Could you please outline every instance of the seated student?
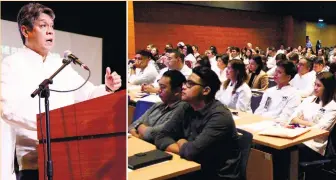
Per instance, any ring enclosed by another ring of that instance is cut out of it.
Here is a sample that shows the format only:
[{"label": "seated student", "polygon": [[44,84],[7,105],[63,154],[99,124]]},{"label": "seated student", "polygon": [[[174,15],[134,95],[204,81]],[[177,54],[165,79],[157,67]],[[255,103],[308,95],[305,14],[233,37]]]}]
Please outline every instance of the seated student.
[{"label": "seated student", "polygon": [[228,78],[223,84],[223,85],[216,95],[216,99],[217,99],[230,108],[240,110],[246,112],[244,111],[252,112],[251,107],[251,101],[252,93],[250,88],[247,84],[246,82],[247,76],[245,69],[245,64],[240,60],[232,60],[228,62],[227,71],[227,78]]},{"label": "seated student", "polygon": [[250,88],[253,89],[257,89],[266,90],[268,87],[269,82],[268,81],[268,77],[266,73],[262,70],[263,66],[262,60],[260,56],[256,55],[250,59],[248,68],[249,68],[247,81]]},{"label": "seated student", "polygon": [[[294,124],[298,124],[304,126],[312,127],[330,131],[334,127],[336,120],[336,103],[334,99],[335,92],[336,88],[336,83],[335,78],[332,73],[328,72],[323,72],[318,74],[315,81],[314,90],[314,95],[305,99],[299,107],[295,111],[292,115],[290,119],[290,123]],[[300,157],[300,161],[311,158],[316,157],[323,156],[325,153],[327,142],[328,136],[323,136],[325,137],[318,138],[304,142],[305,146],[301,146],[300,150],[302,150],[305,156]]]},{"label": "seated student", "polygon": [[298,93],[297,90],[289,85],[290,80],[294,78],[295,74],[297,73],[297,69],[293,63],[289,61],[278,61],[274,77],[274,81],[276,82],[277,86],[267,89],[264,93],[261,101],[259,106],[254,113],[255,114],[273,118],[273,119],[285,121],[289,119],[289,118],[293,113],[296,108],[300,105],[301,101],[301,97]]},{"label": "seated student", "polygon": [[315,71],[312,71],[313,62],[310,60],[303,57],[299,60],[298,66],[297,64],[298,72],[295,76],[290,82],[290,85],[297,89],[302,97],[304,98],[309,96],[312,95],[314,88],[314,83],[316,78],[316,74]]},{"label": "seated student", "polygon": [[162,102],[157,103],[145,112],[139,119],[132,123],[129,127],[129,132],[134,136],[145,140],[152,143],[154,140],[153,133],[161,131],[161,130],[165,124],[172,119],[174,115],[181,113],[189,106],[187,103],[181,101],[181,97],[182,85],[186,80],[184,75],[180,71],[174,70],[167,70],[163,75],[159,81],[160,90],[159,91],[159,97],[161,98]]},{"label": "seated student", "polygon": [[293,62],[294,66],[295,65],[296,67],[299,62],[299,54],[295,52],[290,52],[292,53],[287,54],[288,60],[292,62]]},{"label": "seated student", "polygon": [[153,83],[155,79],[158,74],[157,70],[153,64],[151,62],[150,64],[150,59],[151,53],[147,51],[143,50],[137,52],[135,58],[135,62],[130,70],[130,72],[128,80],[130,84],[136,85],[140,85],[144,83]]},{"label": "seated student", "polygon": [[184,64],[184,54],[183,54],[176,50],[173,50],[168,56],[168,63],[166,68],[163,68],[158,76],[156,76],[156,79],[153,84],[143,84],[142,87],[143,91],[149,93],[158,93],[159,89],[159,84],[157,83],[158,81],[166,71],[171,70],[177,70],[181,72],[185,77],[187,80],[188,76],[192,73],[192,71],[188,66]]},{"label": "seated student", "polygon": [[314,57],[313,60],[313,70],[314,70],[316,74],[318,74],[322,72],[327,72],[329,71],[329,67],[325,65],[325,62],[322,57]]},{"label": "seated student", "polygon": [[222,83],[227,80],[226,74],[228,62],[229,60],[229,55],[225,54],[221,55],[218,55],[216,56],[217,60],[217,67],[218,67],[217,71],[215,71],[219,78],[221,82]]},{"label": "seated student", "polygon": [[197,61],[195,65],[195,67],[199,66],[203,66],[206,67],[211,68],[211,65],[209,60],[207,56],[202,55],[198,57],[197,56]]},{"label": "seated student", "polygon": [[[286,55],[284,54],[277,54],[275,57],[276,64],[277,63],[280,61],[286,61],[287,59]],[[275,70],[276,70],[276,66],[274,66],[269,70],[267,71],[267,75],[270,76],[274,76]]]},{"label": "seated student", "polygon": [[218,76],[211,69],[204,67],[195,67],[191,75],[183,86],[182,93],[182,100],[188,102],[192,107],[180,114],[166,124],[164,128],[155,137],[155,144],[157,148],[163,150],[179,154],[184,159],[195,161],[201,164],[201,170],[193,174],[189,174],[187,179],[210,179],[208,180],[224,179],[237,180],[241,178],[240,168],[241,154],[238,144],[238,136],[231,112],[221,103],[214,98],[216,92],[220,87],[220,82]]}]

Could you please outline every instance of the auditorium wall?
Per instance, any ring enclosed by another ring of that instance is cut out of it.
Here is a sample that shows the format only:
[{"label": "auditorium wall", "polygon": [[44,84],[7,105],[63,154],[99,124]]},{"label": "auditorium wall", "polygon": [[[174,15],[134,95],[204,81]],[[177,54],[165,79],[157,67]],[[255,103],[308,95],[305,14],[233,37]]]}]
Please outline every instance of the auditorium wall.
[{"label": "auditorium wall", "polygon": [[[281,16],[263,13],[259,12],[235,10],[188,5],[172,3],[152,2],[134,2],[134,17],[135,39],[135,49],[144,49],[148,43],[153,43],[162,51],[166,43],[172,43],[175,47],[178,41],[182,41],[186,43],[198,45],[202,54],[208,47],[212,45],[216,46],[219,52],[223,52],[228,46],[233,45],[240,47],[245,47],[247,42],[251,42],[254,46],[258,46],[264,49],[269,46],[273,46],[278,47],[282,44],[294,46],[298,40],[304,42],[305,32],[298,33],[295,30],[298,26],[303,25],[290,17],[285,18]],[[288,26],[292,26],[291,31],[285,30]],[[291,36],[288,39],[288,33]]]}]

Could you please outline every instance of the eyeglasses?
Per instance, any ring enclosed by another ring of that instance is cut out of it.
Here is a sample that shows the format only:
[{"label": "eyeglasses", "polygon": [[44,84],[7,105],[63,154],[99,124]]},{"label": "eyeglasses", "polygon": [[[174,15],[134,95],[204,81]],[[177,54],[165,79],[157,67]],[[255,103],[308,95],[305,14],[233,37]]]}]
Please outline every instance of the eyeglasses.
[{"label": "eyeglasses", "polygon": [[206,86],[192,81],[190,80],[188,80],[183,83],[187,88],[191,88],[196,85],[198,85],[204,87]]},{"label": "eyeglasses", "polygon": [[136,60],[142,60],[142,57],[137,57],[133,58]]}]

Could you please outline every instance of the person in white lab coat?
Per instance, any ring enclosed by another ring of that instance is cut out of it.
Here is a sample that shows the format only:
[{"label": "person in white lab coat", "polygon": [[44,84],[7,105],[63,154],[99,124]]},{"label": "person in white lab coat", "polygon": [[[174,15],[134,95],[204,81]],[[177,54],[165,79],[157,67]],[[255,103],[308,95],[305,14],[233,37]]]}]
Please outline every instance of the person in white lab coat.
[{"label": "person in white lab coat", "polygon": [[299,61],[298,66],[297,64],[298,72],[295,76],[290,82],[291,85],[298,90],[302,98],[308,97],[308,96],[312,95],[314,88],[314,84],[316,77],[316,72],[312,70],[313,66],[313,62],[309,59],[302,57]]},{"label": "person in white lab coat", "polygon": [[[336,120],[336,103],[334,99],[335,92],[336,88],[336,83],[335,78],[333,74],[329,72],[323,72],[318,74],[315,81],[314,90],[314,95],[305,99],[299,107],[295,111],[292,115],[290,119],[289,123],[294,124],[299,124],[299,125],[331,131],[335,124]],[[318,138],[304,142],[305,146],[301,146],[304,156],[300,156],[300,161],[309,158],[308,160],[324,156],[328,139],[325,135],[324,137]]]},{"label": "person in white lab coat", "polygon": [[259,106],[254,113],[255,114],[260,115],[284,122],[288,120],[293,113],[296,108],[300,105],[301,101],[301,97],[295,88],[291,87],[289,84],[290,80],[294,77],[297,72],[297,70],[295,66],[292,62],[288,61],[279,61],[277,65],[274,77],[274,81],[276,82],[277,86],[267,89],[264,93],[261,101]]},{"label": "person in white lab coat", "polygon": [[[19,30],[24,46],[23,50],[9,56],[4,59],[1,63],[1,86],[2,88],[0,101],[2,106],[1,119],[11,127],[10,131],[16,135],[16,139],[12,138],[8,138],[7,145],[0,148],[12,148],[6,155],[2,154],[0,155],[7,160],[9,166],[13,166],[14,146],[16,147],[16,154],[19,166],[20,174],[20,180],[38,180],[37,148],[38,142],[37,137],[36,116],[39,112],[38,98],[31,98],[30,95],[43,80],[50,77],[63,63],[61,58],[54,57],[50,52],[55,42],[55,36],[54,23],[55,15],[52,9],[38,3],[29,3],[21,8],[18,14],[18,24]],[[69,93],[60,93],[50,92],[50,109],[51,110],[92,98],[111,93],[120,88],[121,84],[120,76],[115,72],[111,73],[111,68],[106,68],[105,85],[94,86],[92,83],[88,82],[79,90]],[[54,78],[54,82],[50,85],[50,89],[57,89],[65,90],[74,89],[80,85],[85,81],[71,66],[68,66]],[[45,111],[43,105],[41,111]]]},{"label": "person in white lab coat", "polygon": [[245,64],[240,60],[232,60],[228,62],[227,71],[227,78],[228,78],[223,84],[221,88],[217,93],[216,95],[216,99],[217,99],[230,108],[235,109],[242,111],[252,112],[251,105],[251,101],[252,93],[250,88],[247,84],[246,82],[247,78],[247,74],[245,70]]}]

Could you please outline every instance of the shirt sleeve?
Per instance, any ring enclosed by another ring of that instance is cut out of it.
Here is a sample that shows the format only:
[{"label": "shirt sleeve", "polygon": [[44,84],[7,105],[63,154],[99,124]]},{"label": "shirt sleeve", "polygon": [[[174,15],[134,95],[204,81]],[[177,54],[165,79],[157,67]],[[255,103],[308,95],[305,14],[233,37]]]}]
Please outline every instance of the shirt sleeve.
[{"label": "shirt sleeve", "polygon": [[[251,101],[252,93],[250,89],[249,88],[245,88],[239,93],[236,105],[236,109],[244,112],[252,110],[251,109]],[[244,86],[244,85],[245,84],[241,85]]]},{"label": "shirt sleeve", "polygon": [[307,98],[296,108],[294,112],[287,121],[288,125],[295,117],[297,117],[302,114],[303,114],[303,109],[305,109],[305,108],[308,104],[312,102],[312,98],[314,97],[309,97]]},{"label": "shirt sleeve", "polygon": [[2,68],[1,75],[1,96],[0,100],[2,105],[1,116],[4,121],[13,126],[23,128],[29,130],[36,131],[36,116],[27,109],[25,109],[26,102],[19,97],[20,92],[20,88],[25,88],[19,86],[19,84],[16,73],[12,68],[10,62],[12,62],[12,59],[4,59],[1,64]]},{"label": "shirt sleeve", "polygon": [[[135,74],[131,75],[129,78],[129,83],[133,84],[134,85],[141,85],[143,83],[150,83],[150,84],[154,82],[158,73],[154,67],[146,67],[149,68],[143,71],[145,71],[144,73],[139,75]],[[150,65],[149,63],[148,66]]]},{"label": "shirt sleeve", "polygon": [[147,110],[141,117],[140,115],[140,118],[136,120],[129,126],[128,130],[130,131],[130,130],[135,128],[139,125],[141,124],[145,124],[146,121],[148,121],[148,117],[153,111],[155,109],[158,107],[158,104],[156,104],[154,105]]},{"label": "shirt sleeve", "polygon": [[157,125],[156,125],[152,127],[148,127],[146,131],[145,130],[144,139],[145,139],[149,141],[153,141],[156,133],[161,131],[164,128],[165,124],[175,118],[174,117],[174,116],[184,112],[184,105],[179,105],[179,106],[172,110],[171,115],[170,115],[166,118],[164,123]]},{"label": "shirt sleeve", "polygon": [[297,109],[297,108],[301,103],[301,97],[295,92],[294,91],[292,97],[291,95],[289,100],[283,109],[281,113],[278,118],[275,118],[282,121],[288,121],[293,113],[294,113],[295,109]]},{"label": "shirt sleeve", "polygon": [[261,78],[260,76],[260,80],[261,88],[259,89],[266,90],[268,88],[269,84],[268,78],[267,74],[264,74],[264,76],[263,74]]},{"label": "shirt sleeve", "polygon": [[181,138],[185,138],[183,136],[183,121],[185,120],[186,116],[189,107],[186,103],[186,105],[184,105],[183,110],[181,113],[177,114],[169,121],[165,124],[161,131],[155,133],[154,137],[155,141],[154,141],[157,148],[162,150],[166,150],[166,148],[170,145],[177,142],[175,141]]},{"label": "shirt sleeve", "polygon": [[311,95],[312,95],[312,94],[314,90],[314,83],[316,78],[314,77],[316,76],[312,77],[312,79],[308,79],[307,85],[308,84],[303,90],[299,90],[299,95],[300,93],[301,97],[307,97]]},{"label": "shirt sleeve", "polygon": [[317,128],[330,131],[334,125],[336,121],[336,107],[332,107],[332,109],[331,110],[327,110],[326,112],[319,121],[319,122],[312,127]]},{"label": "shirt sleeve", "polygon": [[[213,115],[205,126],[201,133],[198,135],[194,141],[190,141],[184,144],[181,148],[179,154],[182,158],[184,158],[188,160],[192,160],[205,149],[207,148],[215,142],[222,139],[230,133],[233,125],[227,122],[233,122],[233,120],[232,115],[227,115],[223,116],[223,114],[218,113]],[[225,121],[222,120],[225,119]]]}]

